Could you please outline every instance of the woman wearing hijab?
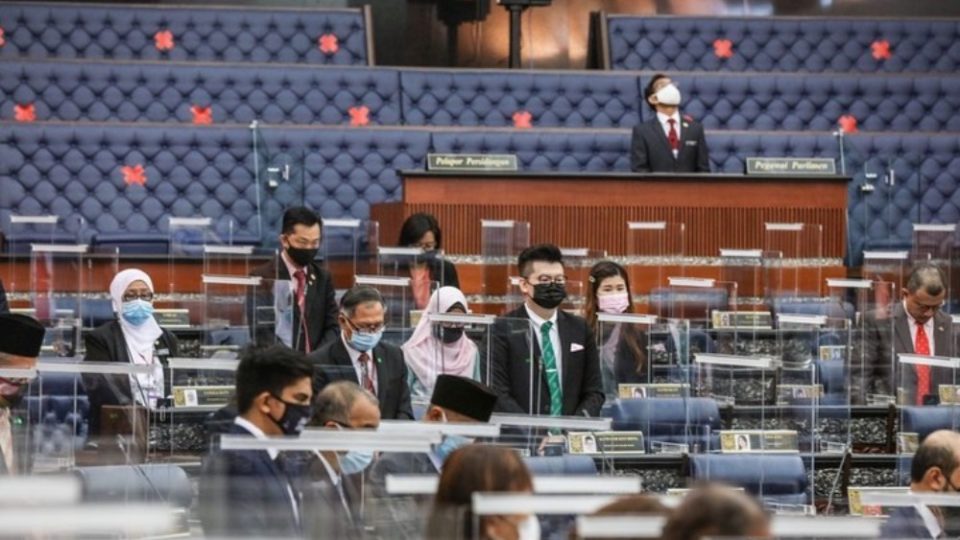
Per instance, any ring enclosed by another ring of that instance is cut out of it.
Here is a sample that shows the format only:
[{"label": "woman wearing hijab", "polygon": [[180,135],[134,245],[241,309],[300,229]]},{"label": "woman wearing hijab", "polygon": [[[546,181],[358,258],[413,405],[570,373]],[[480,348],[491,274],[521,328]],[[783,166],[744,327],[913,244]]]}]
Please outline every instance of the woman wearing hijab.
[{"label": "woman wearing hijab", "polygon": [[468,306],[466,299],[462,292],[456,287],[447,286],[437,289],[430,297],[425,310],[412,336],[402,347],[409,372],[409,383],[412,397],[430,398],[437,375],[444,374],[457,375],[479,380],[478,347],[465,333],[463,325],[443,323],[436,324],[431,321],[436,314],[466,314]]},{"label": "woman wearing hijab", "polygon": [[144,272],[138,269],[128,269],[118,273],[111,282],[110,294],[114,311],[117,315],[117,320],[102,325],[85,337],[86,351],[84,361],[99,362],[114,362],[149,365],[155,365],[154,373],[125,376],[115,376],[85,375],[84,381],[90,404],[90,436],[99,435],[101,409],[102,405],[128,405],[132,403],[154,409],[158,400],[167,396],[169,386],[163,375],[167,357],[177,356],[178,344],[173,334],[161,328],[153,317],[153,304],[154,288],[151,278]]}]

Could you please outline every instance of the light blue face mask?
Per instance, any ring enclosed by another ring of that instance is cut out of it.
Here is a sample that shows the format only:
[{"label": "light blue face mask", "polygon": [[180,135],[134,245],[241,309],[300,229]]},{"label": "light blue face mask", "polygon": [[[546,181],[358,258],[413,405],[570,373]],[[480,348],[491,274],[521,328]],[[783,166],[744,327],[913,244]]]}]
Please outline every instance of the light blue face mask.
[{"label": "light blue face mask", "polygon": [[129,323],[134,326],[140,326],[153,316],[154,310],[152,303],[140,299],[123,302],[121,316]]},{"label": "light blue face mask", "polygon": [[350,340],[350,346],[354,349],[361,352],[367,352],[375,348],[381,339],[384,331],[382,329],[375,333],[365,333],[353,330]]},{"label": "light blue face mask", "polygon": [[371,463],[374,456],[372,452],[349,451],[344,454],[338,456],[341,473],[345,475],[352,475],[360,473],[367,469]]},{"label": "light blue face mask", "polygon": [[471,439],[457,435],[446,435],[442,440],[435,448],[434,452],[436,456],[441,462],[445,462],[448,456],[460,447],[471,444],[473,442]]}]

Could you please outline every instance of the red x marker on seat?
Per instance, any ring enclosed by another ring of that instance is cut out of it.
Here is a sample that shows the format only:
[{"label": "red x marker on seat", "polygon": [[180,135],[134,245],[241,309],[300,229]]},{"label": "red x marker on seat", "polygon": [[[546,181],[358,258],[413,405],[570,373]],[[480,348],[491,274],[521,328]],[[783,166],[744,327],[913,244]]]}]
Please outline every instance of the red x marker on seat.
[{"label": "red x marker on seat", "polygon": [[514,124],[514,127],[519,128],[532,128],[532,116],[530,112],[521,110],[516,112],[512,115],[512,119]]},{"label": "red x marker on seat", "polygon": [[205,125],[212,124],[212,107],[208,106],[204,107],[196,105],[192,105],[191,110],[194,124],[201,125]]},{"label": "red x marker on seat", "polygon": [[362,106],[352,107],[348,110],[350,117],[350,126],[365,126],[369,124],[369,111],[368,107],[360,105]]},{"label": "red x marker on seat", "polygon": [[857,118],[849,114],[841,116],[838,120],[838,124],[841,130],[845,133],[853,133],[857,131]]},{"label": "red x marker on seat", "polygon": [[157,31],[154,37],[155,41],[155,47],[161,51],[168,51],[174,48],[174,35],[168,30]]},{"label": "red x marker on seat", "polygon": [[731,58],[733,55],[733,42],[728,39],[716,39],[713,43],[714,53],[717,57],[722,59]]},{"label": "red x marker on seat", "polygon": [[330,55],[336,53],[339,49],[339,45],[337,36],[333,34],[324,34],[318,38],[318,46],[321,52]]},{"label": "red x marker on seat", "polygon": [[875,60],[885,60],[890,58],[892,54],[890,48],[890,43],[886,40],[878,40],[871,43],[872,55]]},{"label": "red x marker on seat", "polygon": [[147,180],[145,171],[143,166],[139,164],[132,166],[125,166],[120,168],[123,175],[123,180],[128,186],[136,184],[142,186],[144,186]]},{"label": "red x marker on seat", "polygon": [[14,119],[19,122],[33,122],[36,120],[35,107],[31,102],[27,104],[16,104],[14,107]]}]

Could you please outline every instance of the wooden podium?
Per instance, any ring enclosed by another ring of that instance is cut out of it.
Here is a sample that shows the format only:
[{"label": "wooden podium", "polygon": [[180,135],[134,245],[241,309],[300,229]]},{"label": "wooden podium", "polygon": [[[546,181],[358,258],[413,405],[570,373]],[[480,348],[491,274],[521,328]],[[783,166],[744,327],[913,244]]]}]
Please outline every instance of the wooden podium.
[{"label": "wooden podium", "polygon": [[769,177],[723,174],[651,174],[531,172],[483,173],[404,171],[403,201],[373,205],[370,218],[380,222],[382,245],[393,245],[404,219],[417,211],[435,214],[443,230],[443,249],[450,254],[480,254],[480,219],[508,219],[531,222],[531,243],[550,242],[563,247],[587,247],[617,255],[627,255],[627,221],[662,221],[686,223],[686,256],[717,257],[721,248],[752,249],[764,247],[764,222],[820,224],[824,231],[821,257],[842,259],[846,249],[847,177]]}]

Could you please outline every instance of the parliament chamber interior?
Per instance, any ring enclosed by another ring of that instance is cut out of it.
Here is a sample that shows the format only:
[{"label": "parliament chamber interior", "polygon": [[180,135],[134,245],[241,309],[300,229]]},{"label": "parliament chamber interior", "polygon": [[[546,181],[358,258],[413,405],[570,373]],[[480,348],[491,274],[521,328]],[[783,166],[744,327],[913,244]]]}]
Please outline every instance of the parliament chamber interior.
[{"label": "parliament chamber interior", "polygon": [[175,3],[3,2],[0,6],[0,457],[0,538],[448,538],[453,539],[960,538],[960,94],[960,14],[950,2],[855,1],[392,0],[311,2]]}]

